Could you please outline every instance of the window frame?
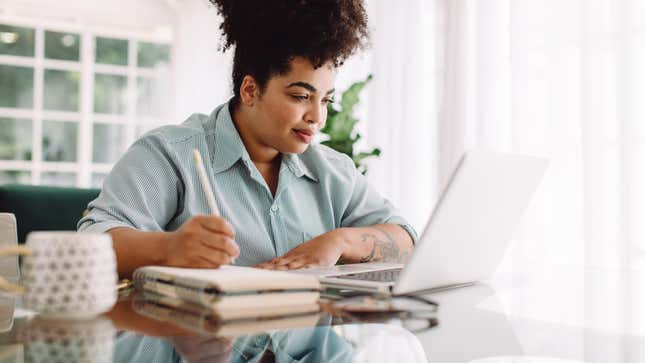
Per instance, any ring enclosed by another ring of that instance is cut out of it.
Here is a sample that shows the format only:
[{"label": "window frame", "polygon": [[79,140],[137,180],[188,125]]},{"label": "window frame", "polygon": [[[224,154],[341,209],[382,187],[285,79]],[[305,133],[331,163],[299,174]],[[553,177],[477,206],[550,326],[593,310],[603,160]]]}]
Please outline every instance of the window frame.
[{"label": "window frame", "polygon": [[[32,123],[32,160],[0,160],[0,171],[22,171],[30,173],[31,184],[40,185],[43,173],[52,172],[76,172],[76,187],[92,187],[93,174],[108,174],[114,163],[96,163],[92,161],[93,151],[93,127],[95,123],[114,125],[124,125],[125,143],[126,148],[134,142],[139,128],[146,129],[169,122],[152,116],[137,116],[137,79],[141,77],[152,78],[168,78],[172,83],[174,71],[174,47],[171,27],[160,28],[153,31],[127,30],[80,23],[71,23],[40,19],[0,15],[0,23],[12,26],[32,28],[35,32],[35,49],[33,57],[0,54],[0,65],[29,67],[33,68],[33,108],[16,108],[0,107],[0,117],[16,119],[29,119]],[[79,91],[79,111],[73,112],[44,110],[43,105],[44,69],[73,71],[80,72]],[[77,143],[77,158],[75,162],[53,162],[43,161],[42,149],[43,121],[76,121],[78,126]],[[96,74],[120,75],[126,77],[126,92],[125,113],[120,115],[94,113],[94,78]],[[72,33],[80,34],[79,61],[45,59],[45,31]],[[95,64],[95,54],[96,37],[118,38],[128,40],[128,65],[120,65]],[[138,42],[149,42],[169,45],[169,57],[167,71],[162,73],[153,68],[141,68],[137,66]]]}]

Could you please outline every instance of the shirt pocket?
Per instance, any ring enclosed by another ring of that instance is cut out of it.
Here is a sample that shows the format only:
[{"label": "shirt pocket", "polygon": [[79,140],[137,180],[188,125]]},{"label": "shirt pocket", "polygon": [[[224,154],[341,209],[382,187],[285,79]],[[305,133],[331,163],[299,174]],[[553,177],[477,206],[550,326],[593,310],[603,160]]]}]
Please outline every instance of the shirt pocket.
[{"label": "shirt pocket", "polygon": [[302,239],[301,243],[303,243],[307,242],[313,238],[311,234],[305,231],[303,231],[302,234]]}]

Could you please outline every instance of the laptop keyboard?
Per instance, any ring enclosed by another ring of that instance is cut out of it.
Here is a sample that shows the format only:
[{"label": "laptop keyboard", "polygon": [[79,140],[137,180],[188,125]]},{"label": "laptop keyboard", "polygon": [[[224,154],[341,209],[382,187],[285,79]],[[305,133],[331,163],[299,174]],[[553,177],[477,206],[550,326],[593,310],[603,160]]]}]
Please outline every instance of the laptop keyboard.
[{"label": "laptop keyboard", "polygon": [[398,278],[402,270],[403,269],[395,269],[391,270],[373,271],[369,272],[357,273],[338,276],[337,277],[345,279],[352,279],[368,281],[383,282],[395,282]]}]

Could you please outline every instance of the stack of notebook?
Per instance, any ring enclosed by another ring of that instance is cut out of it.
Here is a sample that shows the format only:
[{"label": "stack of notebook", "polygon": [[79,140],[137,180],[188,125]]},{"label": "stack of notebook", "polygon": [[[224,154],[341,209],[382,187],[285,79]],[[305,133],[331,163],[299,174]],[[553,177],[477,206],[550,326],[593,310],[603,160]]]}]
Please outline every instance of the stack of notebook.
[{"label": "stack of notebook", "polygon": [[288,316],[313,313],[319,310],[318,300],[320,291],[320,285],[316,277],[280,271],[272,271],[248,267],[224,266],[217,269],[197,269],[147,266],[136,270],[133,276],[135,288],[147,294],[157,296],[156,302],[168,307],[193,305],[207,309],[212,313],[212,317],[221,321]]},{"label": "stack of notebook", "polygon": [[313,327],[318,324],[320,314],[317,309],[313,310],[311,306],[304,311],[295,309],[287,315],[267,317],[256,317],[228,320],[223,320],[214,315],[213,311],[200,305],[184,302],[171,298],[149,293],[144,293],[132,302],[133,309],[139,314],[159,321],[172,323],[177,326],[199,334],[214,334],[221,337],[234,337],[251,334],[261,333],[269,331]]}]

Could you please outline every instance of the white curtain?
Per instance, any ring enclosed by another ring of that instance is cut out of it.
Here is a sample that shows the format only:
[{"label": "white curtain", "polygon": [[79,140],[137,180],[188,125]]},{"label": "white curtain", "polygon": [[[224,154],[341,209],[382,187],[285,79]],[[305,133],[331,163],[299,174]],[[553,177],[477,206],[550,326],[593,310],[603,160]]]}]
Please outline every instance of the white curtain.
[{"label": "white curtain", "polygon": [[[645,317],[639,310],[645,303],[645,122],[645,0],[411,0],[403,4],[376,0],[370,2],[373,25],[375,29],[373,60],[375,84],[370,94],[369,143],[383,145],[386,155],[370,177],[379,188],[405,211],[413,211],[416,223],[427,216],[440,189],[464,150],[477,147],[546,156],[551,159],[550,169],[518,232],[512,249],[504,263],[503,270],[531,282],[534,289],[521,298],[508,302],[511,312],[542,321],[563,321],[599,331],[623,332],[645,336]],[[623,341],[610,351],[597,351],[603,346],[587,335],[569,347],[571,355],[603,361],[641,361],[645,355]],[[542,296],[536,286],[551,292],[560,285],[562,294]]]},{"label": "white curtain", "polygon": [[[435,2],[424,0],[407,0],[403,2],[394,2],[379,0],[372,0],[367,3],[372,45],[368,53],[370,59],[369,70],[374,76],[373,82],[366,89],[366,111],[367,145],[380,147],[383,151],[380,158],[371,160],[368,176],[371,184],[387,197],[402,211],[420,234],[438,194],[438,129],[435,124],[437,107],[437,84],[436,33]],[[356,73],[356,69],[350,69],[350,73]]]}]

